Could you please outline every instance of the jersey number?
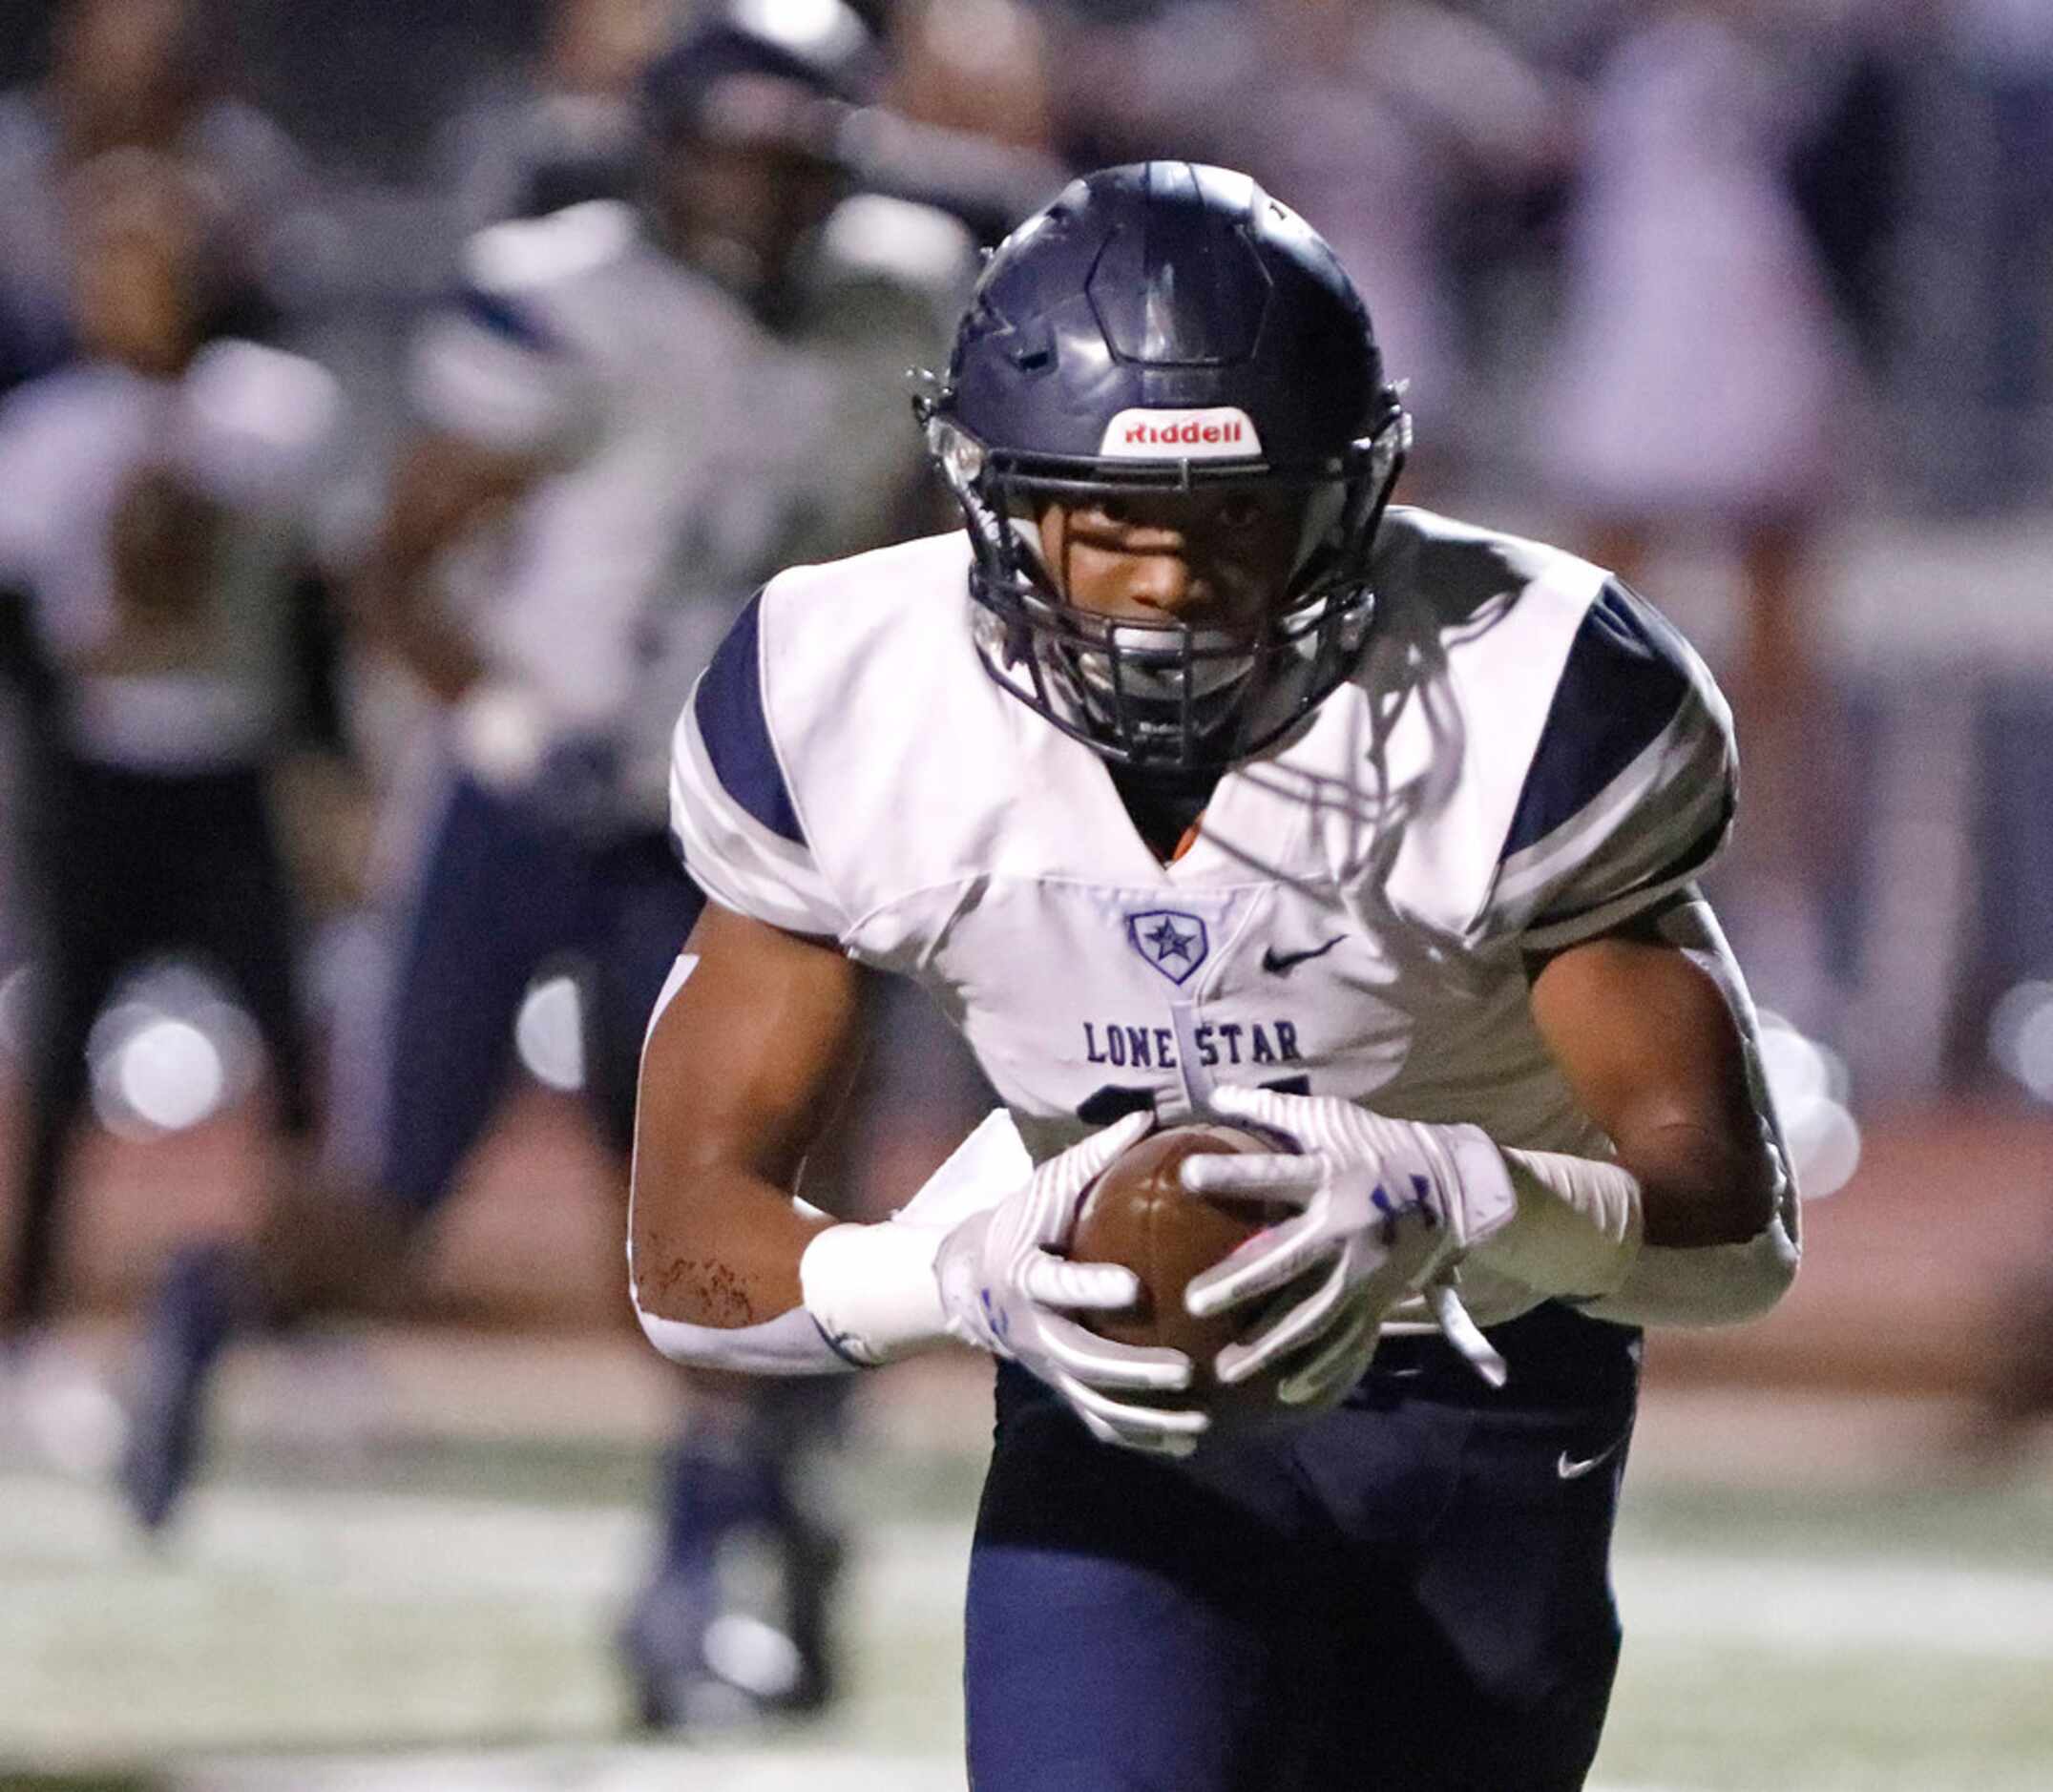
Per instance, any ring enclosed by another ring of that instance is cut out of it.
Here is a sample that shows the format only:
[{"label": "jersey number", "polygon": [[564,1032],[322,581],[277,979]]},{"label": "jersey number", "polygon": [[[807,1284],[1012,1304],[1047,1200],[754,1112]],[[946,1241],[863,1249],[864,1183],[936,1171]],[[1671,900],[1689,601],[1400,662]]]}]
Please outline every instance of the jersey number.
[{"label": "jersey number", "polygon": [[[1095,1128],[1102,1128],[1133,1113],[1153,1111],[1155,1092],[1142,1087],[1108,1084],[1095,1092],[1076,1109],[1079,1119]],[[1309,1095],[1311,1080],[1308,1074],[1299,1073],[1267,1081],[1260,1086],[1271,1092],[1294,1095]]]}]

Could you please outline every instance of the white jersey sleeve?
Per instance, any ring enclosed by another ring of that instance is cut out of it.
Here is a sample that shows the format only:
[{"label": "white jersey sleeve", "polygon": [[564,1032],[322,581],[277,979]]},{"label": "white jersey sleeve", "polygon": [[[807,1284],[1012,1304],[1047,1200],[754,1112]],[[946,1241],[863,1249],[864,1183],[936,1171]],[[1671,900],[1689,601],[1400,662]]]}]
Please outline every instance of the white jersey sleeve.
[{"label": "white jersey sleeve", "polygon": [[1659,903],[1698,876],[1723,844],[1734,813],[1736,761],[1728,709],[1705,667],[1669,623],[1622,583],[1612,578],[1592,602],[1570,645],[1499,855],[1486,915],[1492,932],[1515,932],[1528,948],[1550,951],[1595,935]]},{"label": "white jersey sleeve", "polygon": [[743,612],[696,685],[675,730],[671,779],[671,823],[688,872],[711,899],[724,907],[793,933],[841,940],[848,922],[815,860],[776,739],[767,684],[774,659],[764,625],[764,597],[760,594]]},{"label": "white jersey sleeve", "polygon": [[545,219],[496,225],[467,245],[458,294],[427,322],[413,344],[409,391],[414,412],[426,425],[505,453],[566,457],[600,425],[604,391],[603,373],[583,340],[571,293],[590,267],[626,246],[606,207],[576,207]]}]

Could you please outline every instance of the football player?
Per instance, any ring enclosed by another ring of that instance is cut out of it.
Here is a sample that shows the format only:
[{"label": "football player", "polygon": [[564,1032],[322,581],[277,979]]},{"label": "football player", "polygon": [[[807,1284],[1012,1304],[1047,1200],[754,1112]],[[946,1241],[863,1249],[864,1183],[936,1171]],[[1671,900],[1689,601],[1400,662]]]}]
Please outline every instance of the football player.
[{"label": "football player", "polygon": [[80,359],[0,403],[0,608],[10,612],[8,675],[24,685],[26,839],[42,992],[31,1006],[21,1188],[0,1312],[0,1337],[21,1345],[49,1322],[73,1136],[89,1095],[89,1046],[96,1020],[129,970],[170,953],[214,966],[255,1018],[275,1089],[281,1150],[267,1176],[292,1178],[314,1143],[316,1114],[286,863],[266,786],[311,740],[311,699],[291,647],[318,618],[313,581],[301,573],[342,406],[333,380],[313,363],[244,340],[222,323],[238,308],[229,220],[206,183],[176,157],[124,147],[87,161],[66,189]]},{"label": "football player", "polygon": [[[376,1199],[338,1198],[278,1214],[258,1273],[220,1249],[186,1254],[161,1299],[124,1478],[132,1505],[151,1529],[166,1521],[191,1472],[205,1376],[238,1320],[318,1305],[362,1305],[444,1202],[512,1077],[515,1021],[532,981],[560,964],[582,970],[586,1090],[624,1178],[639,1049],[656,994],[701,906],[665,838],[666,757],[677,705],[750,591],[779,564],[889,540],[927,483],[920,441],[898,390],[905,366],[933,354],[974,271],[967,235],[938,213],[849,191],[831,143],[869,52],[859,18],[835,1],[790,14],[755,7],[710,14],[646,73],[638,204],[596,199],[485,231],[467,246],[460,295],[423,325],[412,362],[414,424],[359,594],[367,621],[439,706],[426,764],[402,781],[418,835],[396,909],[393,972],[368,1026],[381,1047],[344,1066],[336,1105],[341,1156]],[[804,1416],[754,1388],[744,1407],[696,1427],[670,1463],[658,1573],[624,1635],[644,1717],[662,1723],[759,1704],[811,1708],[827,1695],[822,1610],[835,1549],[793,1495],[789,1468]],[[738,1676],[704,1658],[723,1538],[742,1528],[767,1531],[786,1571],[788,1649]]]},{"label": "football player", "polygon": [[[677,726],[672,821],[709,905],[671,974],[644,1054],[630,1233],[633,1297],[652,1341],[676,1360],[772,1373],[832,1372],[956,1338],[997,1357],[997,1428],[969,1570],[966,1678],[971,1779],[979,1789],[1580,1786],[1596,1748],[1621,1640],[1606,1556],[1633,1414],[1642,1324],[1735,1322],[1771,1306],[1796,1268],[1795,1197],[1760,1078],[1749,997],[1693,883],[1728,830],[1735,765],[1726,706],[1699,660],[1650,607],[1597,567],[1544,546],[1391,504],[1410,428],[1358,299],[1322,239],[1242,175],[1159,161],[1079,180],[996,251],[922,412],[966,531],[779,576],[746,608]],[[1086,1321],[1134,1296],[1130,1272],[1061,1255],[1081,1195],[1099,1170],[1157,1122],[1200,1114],[1256,1121],[1291,1136],[1300,1153],[1197,1159],[1187,1184],[1282,1197],[1301,1209],[1190,1284],[1192,1309],[1247,1316],[1215,1368],[1230,1384],[1281,1365],[1276,1433],[1213,1441],[1184,1357],[1100,1342]],[[887,973],[915,978],[959,1025],[1005,1105],[890,1221],[840,1224],[787,1193],[862,1040],[872,984]]]}]

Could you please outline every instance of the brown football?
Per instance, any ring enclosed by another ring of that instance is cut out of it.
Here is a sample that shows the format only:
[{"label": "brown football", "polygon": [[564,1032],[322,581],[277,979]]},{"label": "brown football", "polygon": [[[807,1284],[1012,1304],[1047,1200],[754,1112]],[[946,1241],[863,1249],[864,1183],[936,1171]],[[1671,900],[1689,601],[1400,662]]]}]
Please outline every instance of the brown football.
[{"label": "brown football", "polygon": [[1080,1207],[1068,1253],[1073,1260],[1119,1263],[1133,1270],[1142,1283],[1138,1302],[1123,1310],[1079,1315],[1100,1336],[1128,1344],[1171,1346],[1189,1354],[1196,1368],[1192,1388],[1166,1396],[1121,1395],[1143,1403],[1154,1397],[1168,1405],[1202,1404],[1213,1419],[1207,1442],[1288,1417],[1273,1399],[1280,1368],[1230,1388],[1216,1382],[1211,1366],[1219,1349],[1258,1328],[1272,1301],[1202,1320],[1188,1315],[1183,1302],[1185,1284],[1257,1233],[1296,1211],[1287,1202],[1187,1193],[1179,1178],[1185,1158],[1207,1153],[1268,1154],[1284,1147],[1246,1130],[1213,1123],[1191,1123],[1153,1132],[1119,1156],[1093,1184]]}]

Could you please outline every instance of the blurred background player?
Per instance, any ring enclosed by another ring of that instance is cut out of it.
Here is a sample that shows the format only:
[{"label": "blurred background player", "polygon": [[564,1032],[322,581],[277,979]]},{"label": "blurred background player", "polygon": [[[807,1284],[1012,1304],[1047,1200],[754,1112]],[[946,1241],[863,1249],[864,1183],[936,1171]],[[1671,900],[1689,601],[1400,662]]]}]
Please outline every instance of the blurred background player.
[{"label": "blurred background player", "polygon": [[[36,77],[0,94],[0,392],[94,351],[82,343],[73,302],[79,282],[74,262],[80,233],[72,199],[76,171],[113,148],[142,148],[180,165],[199,185],[210,212],[209,241],[240,270],[236,283],[216,296],[234,312],[210,321],[212,326],[265,340],[280,307],[273,279],[275,231],[307,184],[302,157],[265,112],[225,91],[219,23],[203,0],[61,0],[52,10],[45,53],[32,66]],[[22,876],[20,798],[0,775],[0,880]],[[0,705],[0,754],[10,768],[25,759],[12,705]],[[0,919],[0,933],[14,953],[34,952],[37,942],[15,927],[31,906],[20,902]],[[10,26],[0,37],[0,56],[32,41],[35,34]]]},{"label": "blurred background player", "polygon": [[[163,1524],[192,1471],[205,1374],[238,1323],[362,1297],[390,1270],[448,1195],[511,1082],[516,1017],[536,976],[570,968],[581,992],[584,1088],[624,1177],[640,1039],[656,992],[699,907],[665,836],[667,737],[679,701],[743,600],[777,565],[874,545],[906,527],[926,500],[920,445],[902,397],[905,369],[932,356],[972,265],[962,230],[941,215],[848,190],[833,134],[867,75],[869,39],[854,13],[812,8],[790,37],[724,14],[697,28],[644,73],[631,182],[639,204],[601,198],[484,231],[465,251],[462,293],[420,331],[411,373],[414,420],[357,594],[365,625],[432,703],[398,798],[390,968],[374,1014],[343,1017],[336,1140],[368,1199],[331,1203],[319,1249],[303,1212],[285,1212],[255,1259],[201,1245],[175,1265],[151,1340],[125,1484],[144,1525]],[[822,1626],[837,1547],[793,1491],[788,1467],[822,1402],[706,1389],[666,1471],[662,1560],[622,1637],[651,1722],[726,1715],[747,1700],[808,1709],[827,1693]],[[785,1647],[743,1663],[707,1657],[723,1540],[742,1529],[770,1536],[783,1578]]]},{"label": "blurred background player", "polygon": [[43,956],[31,1009],[31,1101],[5,1313],[10,1342],[30,1336],[48,1319],[68,1148],[86,1095],[88,1038],[122,976],[172,952],[193,954],[220,973],[254,1019],[268,1054],[284,1156],[272,1174],[282,1182],[303,1175],[315,1119],[288,877],[269,811],[271,777],[312,718],[333,719],[327,692],[300,678],[326,669],[299,651],[322,636],[318,588],[301,579],[312,529],[311,503],[335,427],[340,395],[312,363],[220,333],[238,297],[239,260],[201,181],[184,163],[149,150],[109,150],[74,173],[63,194],[78,360],[18,389],[0,410],[0,587],[17,606],[11,667],[29,700],[29,863]]},{"label": "blurred background player", "polygon": [[963,221],[984,246],[992,246],[1067,178],[1055,106],[1057,48],[1044,10],[1020,0],[907,0],[882,9],[887,68],[881,105],[859,109],[841,127],[841,147],[867,187],[939,206]]},{"label": "blurred background player", "polygon": [[284,134],[258,108],[219,92],[220,44],[201,0],[67,0],[55,16],[47,78],[0,97],[0,388],[63,363],[76,344],[72,310],[73,279],[64,193],[70,173],[111,148],[148,148],[178,160],[204,183],[217,213],[214,234],[252,276],[241,296],[244,328],[267,308],[271,230],[304,179],[299,156]]}]

